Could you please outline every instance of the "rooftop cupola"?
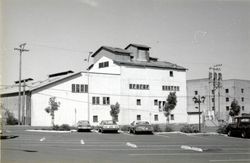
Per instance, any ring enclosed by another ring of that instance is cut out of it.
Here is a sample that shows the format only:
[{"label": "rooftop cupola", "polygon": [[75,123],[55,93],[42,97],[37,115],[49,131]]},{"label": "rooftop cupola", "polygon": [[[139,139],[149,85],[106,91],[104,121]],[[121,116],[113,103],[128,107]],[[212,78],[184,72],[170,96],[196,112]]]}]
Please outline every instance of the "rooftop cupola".
[{"label": "rooftop cupola", "polygon": [[137,61],[147,61],[149,62],[150,61],[149,50],[151,48],[145,45],[135,44],[130,44],[124,49],[126,50],[130,52],[131,52],[131,59]]}]

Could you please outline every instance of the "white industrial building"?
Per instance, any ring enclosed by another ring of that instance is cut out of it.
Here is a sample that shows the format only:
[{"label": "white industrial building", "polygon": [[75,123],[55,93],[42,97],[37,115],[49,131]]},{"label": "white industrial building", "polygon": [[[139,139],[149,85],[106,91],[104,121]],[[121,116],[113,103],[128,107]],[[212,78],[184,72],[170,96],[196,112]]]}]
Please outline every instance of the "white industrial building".
[{"label": "white industrial building", "polygon": [[[150,57],[149,51],[150,47],[144,45],[130,44],[125,49],[103,46],[90,56],[93,58],[93,64],[89,66],[88,71],[70,74],[64,76],[52,78],[38,84],[38,86],[31,86],[26,91],[26,105],[24,111],[25,119],[25,123],[34,126],[47,126],[51,125],[51,116],[44,111],[48,104],[49,98],[55,96],[57,101],[61,104],[59,110],[55,112],[55,124],[59,125],[64,124],[75,125],[78,120],[89,120],[92,125],[97,125],[102,120],[112,119],[110,115],[110,105],[115,104],[117,101],[120,105],[120,111],[118,119],[120,124],[128,124],[135,120],[146,120],[152,123],[166,123],[166,118],[163,113],[162,109],[169,92],[176,92],[177,98],[177,106],[172,112],[170,118],[170,123],[187,123],[186,79],[186,68],[164,61],[158,61],[158,59]],[[17,115],[17,92],[6,92],[1,95],[2,106],[12,111]]]}]

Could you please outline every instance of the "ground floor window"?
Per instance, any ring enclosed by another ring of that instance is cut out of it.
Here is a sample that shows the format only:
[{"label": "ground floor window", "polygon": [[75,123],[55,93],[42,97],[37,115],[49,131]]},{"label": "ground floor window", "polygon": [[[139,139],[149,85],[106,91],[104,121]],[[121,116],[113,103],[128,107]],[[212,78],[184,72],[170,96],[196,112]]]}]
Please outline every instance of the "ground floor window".
[{"label": "ground floor window", "polygon": [[174,114],[171,114],[171,120],[174,120]]},{"label": "ground floor window", "polygon": [[137,120],[141,120],[141,115],[137,115]]},{"label": "ground floor window", "polygon": [[99,116],[95,115],[93,117],[93,122],[98,122],[98,117]]},{"label": "ground floor window", "polygon": [[158,115],[156,115],[158,114],[154,115],[154,121],[158,121]]},{"label": "ground floor window", "polygon": [[100,103],[100,98],[98,97],[92,97],[92,104],[95,105],[99,105]]}]

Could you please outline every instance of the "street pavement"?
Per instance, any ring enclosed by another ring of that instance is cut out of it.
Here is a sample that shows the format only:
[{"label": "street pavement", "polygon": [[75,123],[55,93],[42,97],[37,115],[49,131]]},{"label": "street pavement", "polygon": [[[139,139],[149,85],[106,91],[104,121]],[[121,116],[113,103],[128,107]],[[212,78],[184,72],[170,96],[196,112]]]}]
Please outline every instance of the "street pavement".
[{"label": "street pavement", "polygon": [[250,162],[250,139],[245,139],[233,137],[229,137],[222,135],[187,135],[179,133],[156,133],[152,135],[134,135],[126,132],[116,133],[99,133],[94,131],[90,132],[51,133],[41,132],[34,132],[26,131],[25,128],[20,128],[16,127],[7,129],[8,139],[1,139],[1,163],[32,163],[39,162],[64,163],[68,162],[72,163],[76,163],[80,162],[85,163],[134,163],[164,163],[197,163],[228,162],[235,163]]}]

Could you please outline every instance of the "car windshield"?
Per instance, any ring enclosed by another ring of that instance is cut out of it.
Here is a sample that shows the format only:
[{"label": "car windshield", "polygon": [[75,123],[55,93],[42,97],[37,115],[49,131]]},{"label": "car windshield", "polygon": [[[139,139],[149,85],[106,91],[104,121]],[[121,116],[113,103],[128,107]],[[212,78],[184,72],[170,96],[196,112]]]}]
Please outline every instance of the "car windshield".
[{"label": "car windshield", "polygon": [[136,122],[137,125],[148,125],[150,123],[146,121],[139,121],[141,122]]},{"label": "car windshield", "polygon": [[90,123],[87,121],[79,121],[78,124],[81,125],[88,125]]},{"label": "car windshield", "polygon": [[242,122],[250,123],[248,122],[250,122],[250,118],[243,118],[239,120]]},{"label": "car windshield", "polygon": [[111,120],[109,121],[103,121],[103,124],[106,125],[110,125],[117,124],[115,123]]}]

